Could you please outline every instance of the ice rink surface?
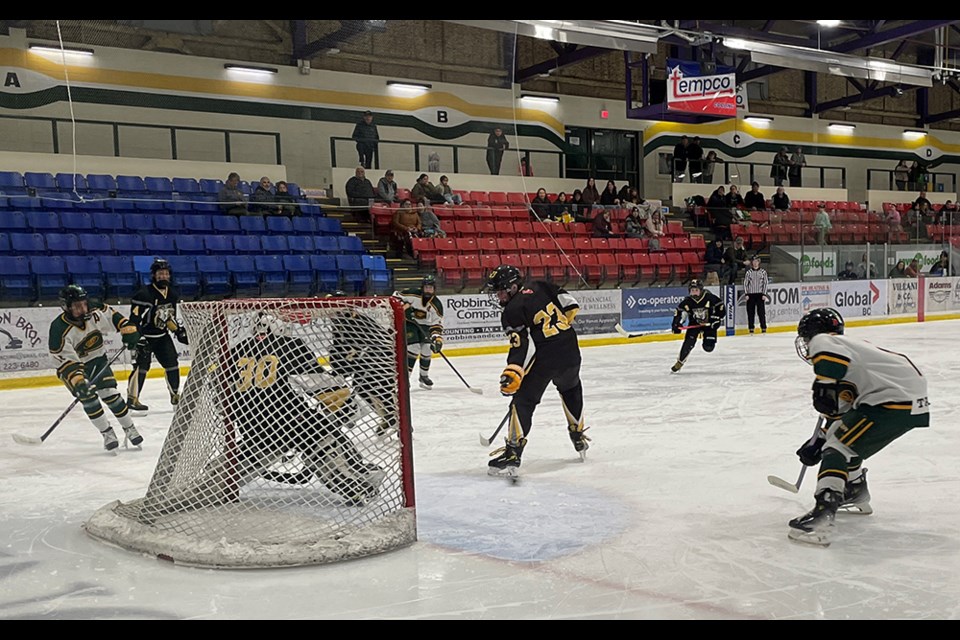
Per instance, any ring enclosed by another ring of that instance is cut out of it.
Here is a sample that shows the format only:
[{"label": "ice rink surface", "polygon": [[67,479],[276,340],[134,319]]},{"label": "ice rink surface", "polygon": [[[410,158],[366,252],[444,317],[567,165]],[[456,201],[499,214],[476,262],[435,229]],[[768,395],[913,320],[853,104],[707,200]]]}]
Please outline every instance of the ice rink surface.
[{"label": "ice rink surface", "polygon": [[811,508],[816,471],[810,469],[798,495],[769,485],[770,473],[794,482],[801,466],[793,451],[810,436],[817,418],[810,403],[811,368],[795,355],[792,332],[722,338],[711,355],[697,347],[680,374],[669,373],[681,343],[674,341],[584,348],[582,373],[591,448],[581,464],[567,436],[559,397],[551,386],[535,415],[518,486],[486,475],[487,453],[477,435],[492,435],[508,406],[495,387],[505,355],[451,358],[453,364],[484,396],[471,394],[442,360],[433,360],[434,390],[412,392],[419,542],[392,553],[334,565],[274,570],[205,570],[180,567],[104,545],[88,537],[80,526],[93,511],[114,499],[129,500],[144,495],[172,415],[162,379],[149,378],[142,399],[154,410],[136,422],[145,439],[143,451],[103,452],[100,437],[78,407],[39,448],[15,444],[12,433],[40,436],[71,401],[64,387],[0,391],[0,619],[73,618],[186,619],[958,619],[960,609],[960,320],[847,329],[847,334],[908,355],[928,379],[932,427],[912,431],[867,461],[874,515],[839,515],[836,541],[828,548],[801,545],[787,539],[787,521]]}]

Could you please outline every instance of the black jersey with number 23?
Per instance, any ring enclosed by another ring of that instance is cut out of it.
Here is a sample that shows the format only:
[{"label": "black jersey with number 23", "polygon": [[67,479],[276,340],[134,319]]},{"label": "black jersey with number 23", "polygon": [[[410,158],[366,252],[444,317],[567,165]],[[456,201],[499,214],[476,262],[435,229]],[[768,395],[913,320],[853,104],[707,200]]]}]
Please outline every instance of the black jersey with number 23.
[{"label": "black jersey with number 23", "polygon": [[[545,361],[564,366],[580,362],[580,353],[576,332],[571,324],[579,309],[579,304],[568,292],[552,283],[537,281],[522,288],[511,299],[502,312],[502,325],[510,342],[510,350],[506,362],[526,368],[534,354],[539,364]],[[535,348],[535,354],[531,352],[530,345],[531,340]]]}]

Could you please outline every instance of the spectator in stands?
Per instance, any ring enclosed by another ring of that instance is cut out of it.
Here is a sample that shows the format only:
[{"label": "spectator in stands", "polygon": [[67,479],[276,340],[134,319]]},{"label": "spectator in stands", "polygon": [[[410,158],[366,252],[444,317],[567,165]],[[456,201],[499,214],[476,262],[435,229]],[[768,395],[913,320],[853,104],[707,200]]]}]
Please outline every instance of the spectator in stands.
[{"label": "spectator in stands", "polygon": [[575,189],[572,195],[569,203],[569,207],[574,217],[574,222],[592,222],[592,218],[589,217],[590,207],[584,203],[581,189]]},{"label": "spectator in stands", "polygon": [[395,213],[391,222],[391,229],[394,247],[397,253],[397,257],[412,257],[412,238],[419,236],[422,232],[422,226],[418,212],[412,205],[410,199],[404,199]]},{"label": "spectator in stands", "polygon": [[298,216],[302,215],[302,211],[297,203],[297,201],[289,191],[288,183],[284,181],[278,181],[275,186],[277,191],[274,195],[274,201],[280,204],[282,215],[291,216]]},{"label": "spectator in stands", "polygon": [[665,227],[660,210],[654,210],[647,218],[644,224],[644,229],[647,235],[650,239],[649,246],[650,250],[659,250],[661,247],[661,240],[665,235]]},{"label": "spectator in stands", "polygon": [[853,280],[860,279],[854,265],[853,261],[847,261],[845,264],[845,268],[838,275],[838,280]]},{"label": "spectator in stands", "polygon": [[532,165],[526,157],[521,157],[520,162],[520,175],[526,177],[533,177],[534,175]]},{"label": "spectator in stands", "polygon": [[818,232],[818,242],[821,246],[826,243],[827,235],[832,228],[832,222],[829,214],[825,208],[825,204],[821,202],[822,203],[818,203],[818,211],[813,222],[813,228]]},{"label": "spectator in stands", "polygon": [[621,197],[621,206],[627,207],[631,204],[635,204],[640,205],[645,203],[645,200],[641,197],[637,188],[631,187],[629,189],[628,195],[625,199]]},{"label": "spectator in stands", "polygon": [[673,178],[674,182],[682,182],[686,176],[689,142],[687,135],[682,135],[679,142],[675,145],[673,153]]},{"label": "spectator in stands", "polygon": [[[595,180],[593,177],[589,177],[583,190],[582,191],[582,201],[585,207],[591,208],[595,205],[599,204],[600,200],[600,194],[595,185]],[[586,214],[592,218],[592,214]]]},{"label": "spectator in stands", "polygon": [[428,172],[440,172],[440,155],[437,151],[432,151],[428,156]]},{"label": "spectator in stands", "polygon": [[618,198],[624,207],[626,202],[631,202],[631,191],[633,191],[629,183],[625,182],[618,192]]},{"label": "spectator in stands", "polygon": [[[920,184],[922,171],[921,165],[918,161],[914,160],[911,164],[908,171],[908,190],[914,191],[923,188]],[[925,187],[925,180],[924,185]]]},{"label": "spectator in stands", "polygon": [[870,279],[879,277],[875,263],[869,260],[868,253],[864,252],[860,263],[857,267],[857,274],[859,279]]},{"label": "spectator in stands", "polygon": [[888,229],[888,242],[895,242],[902,228],[901,223],[901,215],[897,207],[891,203],[886,206],[885,219]]},{"label": "spectator in stands", "polygon": [[397,185],[394,179],[394,170],[388,169],[378,182],[376,195],[375,199],[380,202],[393,203],[397,198]]},{"label": "spectator in stands", "polygon": [[771,203],[774,210],[781,211],[788,211],[791,205],[791,201],[785,192],[783,187],[779,186],[776,190]]},{"label": "spectator in stands", "polygon": [[459,194],[455,194],[449,184],[449,177],[443,174],[440,178],[440,185],[439,189],[444,199],[447,204],[453,204],[457,205],[462,204],[462,198]]},{"label": "spectator in stands", "polygon": [[373,116],[372,111],[365,111],[360,121],[356,124],[351,138],[356,142],[356,147],[359,158],[358,163],[366,169],[372,168],[373,159],[374,155],[378,153],[379,136],[377,126],[373,121]]},{"label": "spectator in stands", "polygon": [[918,210],[920,209],[921,205],[926,204],[928,208],[932,207],[932,203],[927,199],[926,195],[926,191],[921,189],[918,196],[911,206],[913,209]]},{"label": "spectator in stands", "polygon": [[893,171],[897,191],[905,191],[909,181],[910,169],[906,164],[905,160],[901,159]]},{"label": "spectator in stands", "polygon": [[746,209],[751,210],[762,211],[766,209],[766,200],[764,194],[760,192],[758,182],[754,181],[751,185],[751,189],[743,198],[743,204]]},{"label": "spectator in stands", "polygon": [[601,209],[596,214],[593,223],[593,237],[602,238],[606,238],[615,237],[612,231],[611,216],[611,212],[607,209]]},{"label": "spectator in stands", "polygon": [[790,157],[788,170],[789,182],[789,186],[794,187],[802,187],[802,167],[807,166],[807,164],[802,147],[798,146],[794,152]]},{"label": "spectator in stands", "polygon": [[703,162],[703,171],[702,182],[709,184],[713,183],[714,173],[716,164],[722,162],[717,155],[716,150],[710,150],[707,154]]},{"label": "spectator in stands", "polygon": [[911,208],[907,214],[907,224],[909,225],[911,238],[915,239],[923,236],[921,228],[925,223],[932,221],[933,217],[933,213],[927,201],[921,201],[918,208]]},{"label": "spectator in stands", "polygon": [[936,224],[952,225],[954,220],[960,222],[960,216],[957,215],[960,210],[956,204],[950,200],[947,200],[938,211],[935,211],[933,215],[934,217],[933,222]]},{"label": "spectator in stands", "polygon": [[784,181],[787,177],[790,160],[787,147],[785,145],[775,156],[772,162],[770,177],[774,179],[775,186],[782,186]]},{"label": "spectator in stands", "polygon": [[353,218],[358,221],[370,222],[371,218],[369,209],[375,200],[376,194],[375,190],[371,182],[365,177],[365,168],[362,166],[358,166],[355,171],[355,176],[350,178],[346,183],[345,188],[348,204],[352,210]]},{"label": "spectator in stands", "polygon": [[500,127],[495,127],[492,133],[488,136],[486,160],[491,175],[499,175],[504,151],[509,148],[509,142],[507,138]]},{"label": "spectator in stands", "polygon": [[733,221],[730,206],[728,205],[724,187],[720,185],[713,193],[707,203],[707,207],[712,221],[712,229],[715,235],[720,238],[727,238],[731,237],[730,230],[730,225]]},{"label": "spectator in stands", "polygon": [[423,237],[446,237],[446,232],[442,230],[439,219],[428,203],[424,198],[417,202],[417,210],[420,220],[421,228],[420,235]]},{"label": "spectator in stands", "polygon": [[538,190],[530,205],[532,211],[531,220],[534,221],[538,220],[549,221],[554,221],[552,204],[547,196],[546,190],[541,187]]},{"label": "spectator in stands", "polygon": [[687,149],[688,168],[691,176],[691,183],[702,183],[703,161],[704,154],[699,136],[694,136]]},{"label": "spectator in stands", "polygon": [[625,236],[628,238],[641,238],[645,237],[646,229],[646,224],[648,217],[642,213],[646,210],[638,206],[634,206],[630,208],[627,218],[625,220]]},{"label": "spectator in stands", "polygon": [[906,265],[905,261],[901,259],[896,263],[895,267],[892,268],[888,274],[888,278],[894,279],[895,278],[903,278],[908,277],[906,273]]},{"label": "spectator in stands", "polygon": [[550,214],[552,219],[558,222],[565,223],[573,222],[573,216],[570,210],[569,203],[569,199],[565,192],[561,191],[557,196],[551,206]]},{"label": "spectator in stands", "polygon": [[705,273],[713,272],[719,275],[723,267],[724,247],[722,238],[717,236],[711,244],[707,246],[704,257],[705,261]]},{"label": "spectator in stands", "polygon": [[725,203],[727,207],[739,210],[743,209],[745,206],[744,197],[739,193],[739,189],[736,184],[731,184],[725,198]]},{"label": "spectator in stands", "polygon": [[605,207],[610,208],[618,208],[620,205],[620,201],[615,183],[613,180],[608,180],[605,188],[600,195],[599,203]]},{"label": "spectator in stands", "polygon": [[421,198],[425,198],[432,204],[444,204],[446,201],[441,191],[434,185],[429,180],[428,174],[422,173],[418,178],[410,193],[411,198],[415,201],[419,201]]},{"label": "spectator in stands", "polygon": [[264,175],[260,180],[258,185],[250,196],[248,208],[250,212],[262,215],[278,215],[282,213],[282,207],[274,202],[274,194],[271,188],[272,184],[269,178]]},{"label": "spectator in stands", "polygon": [[956,276],[956,271],[950,264],[949,252],[946,250],[942,250],[938,261],[933,264],[929,272],[930,276]]},{"label": "spectator in stands", "polygon": [[235,172],[231,172],[223,185],[219,191],[218,198],[219,207],[222,212],[234,215],[246,215],[252,212],[247,210],[246,198],[239,188],[240,176]]},{"label": "spectator in stands", "polygon": [[734,240],[733,245],[726,249],[723,261],[723,268],[720,275],[721,283],[731,284],[735,284],[739,270],[751,267],[751,261],[744,246],[744,240],[742,236],[737,236]]},{"label": "spectator in stands", "polygon": [[919,261],[914,257],[909,263],[904,272],[906,277],[913,278],[918,278],[920,270]]}]

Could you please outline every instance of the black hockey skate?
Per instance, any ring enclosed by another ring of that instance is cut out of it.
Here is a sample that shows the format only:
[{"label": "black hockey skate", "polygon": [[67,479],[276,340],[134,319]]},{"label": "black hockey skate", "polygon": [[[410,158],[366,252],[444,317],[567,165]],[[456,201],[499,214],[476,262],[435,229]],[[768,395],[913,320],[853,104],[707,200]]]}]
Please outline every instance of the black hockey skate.
[{"label": "black hockey skate", "polygon": [[586,454],[586,450],[589,449],[589,444],[590,438],[584,434],[587,429],[579,430],[572,426],[568,426],[568,434],[576,450],[580,455],[581,460],[585,462]]},{"label": "black hockey skate", "polygon": [[434,384],[427,374],[421,373],[419,377],[419,384],[420,388],[429,390],[432,389]]},{"label": "black hockey skate", "polygon": [[866,469],[863,469],[861,476],[856,481],[846,482],[843,499],[838,509],[846,513],[865,515],[870,515],[873,511],[870,505],[870,495],[866,480]]},{"label": "black hockey skate", "polygon": [[827,489],[816,496],[816,503],[813,509],[806,514],[794,519],[789,522],[790,529],[788,533],[788,538],[801,542],[826,546],[830,544],[834,528],[835,515],[839,506],[845,497],[839,492]]},{"label": "black hockey skate", "polygon": [[518,444],[514,445],[507,441],[504,447],[493,451],[490,455],[500,454],[488,462],[488,475],[514,478],[518,476],[518,469],[521,463],[521,458],[522,452],[527,442],[527,438],[520,438]]},{"label": "black hockey skate", "polygon": [[145,413],[149,410],[148,406],[144,405],[137,399],[128,399],[127,403],[128,411]]},{"label": "black hockey skate", "polygon": [[180,397],[181,397],[179,392],[171,391],[170,394],[170,402],[172,406],[176,406],[180,401]]},{"label": "black hockey skate", "polygon": [[677,360],[675,364],[671,367],[671,372],[676,372],[680,371],[684,364],[684,362],[680,360]]}]

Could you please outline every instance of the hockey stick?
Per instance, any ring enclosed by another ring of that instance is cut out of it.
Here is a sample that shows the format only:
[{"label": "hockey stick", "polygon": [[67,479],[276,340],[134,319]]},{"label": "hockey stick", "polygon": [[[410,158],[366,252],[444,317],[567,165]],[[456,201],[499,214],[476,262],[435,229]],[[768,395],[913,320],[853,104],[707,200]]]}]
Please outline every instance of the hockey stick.
[{"label": "hockey stick", "polygon": [[[802,467],[796,483],[792,484],[785,480],[773,475],[768,476],[768,482],[774,486],[778,487],[793,493],[798,493],[807,468],[805,464]],[[809,444],[814,442],[818,436],[824,420],[822,414],[819,418],[814,432],[808,443]]]},{"label": "hockey stick", "polygon": [[445,354],[443,354],[442,351],[438,353],[445,361],[465,385],[468,389],[471,392],[478,395],[482,395],[484,390],[477,388],[472,388],[449,360]]},{"label": "hockey stick", "polygon": [[482,446],[488,446],[492,443],[508,421],[512,412],[512,403],[505,416],[493,434],[488,438],[484,437],[481,432],[479,436]]},{"label": "hockey stick", "polygon": [[[615,324],[615,330],[623,337],[630,339],[653,335],[667,335],[667,331],[655,331],[631,334],[624,329],[620,323]],[[680,331],[684,330],[705,327],[705,325],[689,325],[679,327]]]},{"label": "hockey stick", "polygon": [[[12,436],[13,440],[18,443],[23,445],[34,446],[42,444],[79,402],[79,398],[75,398],[72,402],[62,413],[52,425],[38,438],[15,433]],[[103,369],[97,372],[90,382],[92,388],[96,382],[100,377],[117,359],[127,348],[123,346],[111,359]]]}]

